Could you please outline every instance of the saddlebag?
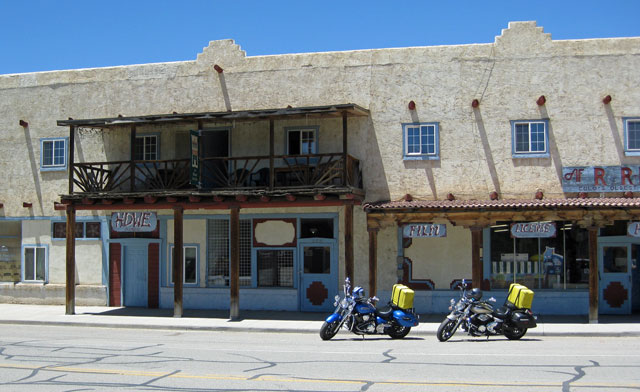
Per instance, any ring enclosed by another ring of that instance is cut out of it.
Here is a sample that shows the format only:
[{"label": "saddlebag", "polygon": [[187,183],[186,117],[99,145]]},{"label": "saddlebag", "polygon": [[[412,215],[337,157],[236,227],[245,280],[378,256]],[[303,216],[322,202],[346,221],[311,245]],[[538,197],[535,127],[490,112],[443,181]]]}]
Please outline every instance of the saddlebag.
[{"label": "saddlebag", "polygon": [[392,289],[392,304],[397,307],[401,309],[409,309],[413,308],[414,291],[404,285],[400,284],[395,284]]},{"label": "saddlebag", "polygon": [[517,311],[512,313],[511,319],[514,324],[519,328],[535,328],[537,325],[536,321],[535,316],[531,315],[527,313]]}]

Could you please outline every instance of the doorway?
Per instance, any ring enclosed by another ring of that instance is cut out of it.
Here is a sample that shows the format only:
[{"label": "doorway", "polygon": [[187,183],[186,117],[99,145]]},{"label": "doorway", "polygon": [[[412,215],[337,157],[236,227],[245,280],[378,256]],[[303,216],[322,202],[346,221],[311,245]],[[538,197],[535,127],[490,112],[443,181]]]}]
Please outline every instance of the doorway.
[{"label": "doorway", "polygon": [[214,188],[227,187],[229,182],[229,173],[228,160],[230,148],[229,145],[229,131],[225,129],[217,130],[202,130],[200,140],[200,150],[202,165],[202,175],[201,180],[204,188]]},{"label": "doorway", "polygon": [[321,239],[300,239],[298,245],[299,264],[301,268],[299,291],[301,308],[302,311],[329,311],[333,309],[333,298],[337,293],[337,255],[335,249],[335,240]]},{"label": "doorway", "polygon": [[637,257],[640,244],[637,240],[620,237],[613,238],[601,237],[598,240],[599,297],[598,306],[600,314],[629,314],[640,305],[638,287],[634,287],[634,281],[639,279],[637,271]]}]

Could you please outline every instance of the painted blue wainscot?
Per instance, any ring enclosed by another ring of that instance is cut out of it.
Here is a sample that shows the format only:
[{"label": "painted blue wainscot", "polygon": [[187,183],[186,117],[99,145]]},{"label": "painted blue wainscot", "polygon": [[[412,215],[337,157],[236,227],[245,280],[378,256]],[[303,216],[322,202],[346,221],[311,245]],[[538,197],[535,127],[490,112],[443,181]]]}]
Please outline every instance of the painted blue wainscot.
[{"label": "painted blue wainscot", "polygon": [[[569,291],[534,290],[535,293],[532,308],[533,312],[538,315],[589,315],[589,292],[581,290]],[[450,301],[452,298],[457,300],[460,295],[460,291],[415,291],[414,307],[419,314],[445,314],[449,312]],[[483,291],[483,298],[487,299],[491,297],[496,297],[496,305],[503,305],[507,295],[507,291]],[[377,294],[381,301],[378,304],[379,308],[387,303],[391,295],[391,291],[382,291]]]},{"label": "painted blue wainscot", "polygon": [[[280,288],[272,289],[250,288],[240,288],[239,293],[240,310],[265,310],[288,311],[299,311],[299,298],[297,289],[293,288]],[[183,287],[183,305],[184,309],[196,309],[229,310],[230,301],[229,288],[197,288]],[[173,308],[174,304],[173,287],[160,287],[160,302],[159,306],[162,308]]]}]

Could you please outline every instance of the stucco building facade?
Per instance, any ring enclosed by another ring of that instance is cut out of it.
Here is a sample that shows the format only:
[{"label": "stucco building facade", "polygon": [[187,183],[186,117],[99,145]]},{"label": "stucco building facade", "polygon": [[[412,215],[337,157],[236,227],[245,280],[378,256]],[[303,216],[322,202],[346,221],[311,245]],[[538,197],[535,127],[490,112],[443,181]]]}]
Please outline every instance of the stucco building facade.
[{"label": "stucco building facade", "polygon": [[[625,38],[555,41],[534,22],[511,22],[492,43],[248,57],[232,40],[213,41],[192,61],[0,76],[0,157],[6,184],[0,192],[3,270],[0,297],[3,301],[65,303],[118,305],[231,309],[327,310],[345,275],[384,299],[395,282],[402,281],[416,289],[417,311],[443,313],[460,280],[469,279],[500,299],[509,281],[523,282],[535,290],[534,312],[546,314],[630,313],[640,306],[635,261],[638,241],[629,233],[640,213],[640,179],[640,74],[640,38]],[[114,220],[128,218],[149,224],[116,225]],[[64,292],[70,278],[76,290]]]}]

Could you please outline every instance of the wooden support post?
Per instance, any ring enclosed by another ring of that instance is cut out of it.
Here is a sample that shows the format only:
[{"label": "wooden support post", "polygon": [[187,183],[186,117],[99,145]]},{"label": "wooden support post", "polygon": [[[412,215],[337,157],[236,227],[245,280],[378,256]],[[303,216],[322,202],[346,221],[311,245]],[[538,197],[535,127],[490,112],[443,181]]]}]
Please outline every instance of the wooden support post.
[{"label": "wooden support post", "polygon": [[76,214],[74,206],[68,206],[66,212],[67,216],[66,229],[66,310],[65,314],[70,315],[75,314],[75,228]]},{"label": "wooden support post", "polygon": [[588,227],[589,237],[589,323],[598,323],[598,318],[599,308],[598,310],[599,287],[598,276],[599,278],[598,261],[598,235],[599,227]]},{"label": "wooden support post", "polygon": [[73,194],[74,184],[73,180],[74,174],[74,162],[75,130],[75,126],[70,126],[69,147],[68,155],[69,171],[68,176],[69,174],[69,195]]},{"label": "wooden support post", "polygon": [[183,317],[183,207],[174,207],[174,234],[173,267],[174,297],[174,317]]},{"label": "wooden support post", "polygon": [[135,189],[135,167],[134,160],[135,154],[136,132],[136,127],[132,125],[130,133],[130,190],[132,193]]},{"label": "wooden support post", "polygon": [[369,238],[369,296],[375,296],[377,291],[377,240],[378,228],[368,228]]},{"label": "wooden support post", "polygon": [[273,190],[275,182],[274,153],[275,155],[274,140],[274,120],[270,118],[269,127],[269,184],[269,190]]},{"label": "wooden support post", "polygon": [[354,259],[353,236],[353,204],[346,204],[344,211],[344,226],[345,260],[345,277],[350,277],[352,286],[355,286],[354,281],[355,281],[354,272]]},{"label": "wooden support post", "polygon": [[343,166],[342,175],[342,185],[347,187],[347,180],[348,178],[347,173],[348,167],[347,163],[348,149],[348,143],[347,120],[347,113],[343,112],[342,116],[343,134],[343,141],[342,162]]},{"label": "wooden support post", "polygon": [[483,263],[480,256],[482,244],[482,237],[483,229],[480,227],[471,227],[472,241],[472,286],[475,288],[481,288],[483,279]]},{"label": "wooden support post", "polygon": [[239,280],[240,238],[239,207],[232,207],[230,211],[230,319],[235,320],[239,319]]}]

